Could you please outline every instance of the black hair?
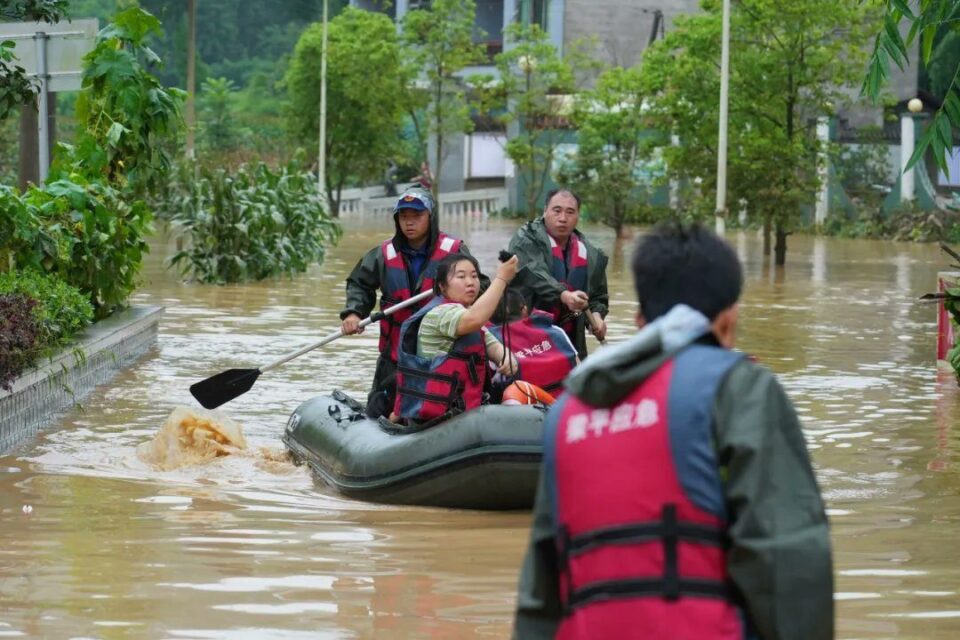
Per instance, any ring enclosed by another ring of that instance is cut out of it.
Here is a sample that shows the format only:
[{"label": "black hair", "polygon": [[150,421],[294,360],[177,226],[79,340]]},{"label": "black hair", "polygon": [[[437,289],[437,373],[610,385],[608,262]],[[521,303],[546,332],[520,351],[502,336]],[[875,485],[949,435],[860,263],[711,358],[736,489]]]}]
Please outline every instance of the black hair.
[{"label": "black hair", "polygon": [[660,224],[649,234],[638,241],[632,260],[632,268],[640,311],[647,322],[651,321],[667,313],[676,305],[681,303],[699,311],[712,321],[719,313],[735,304],[740,297],[743,281],[742,269],[736,253],[724,240],[699,224],[685,225],[678,223]]},{"label": "black hair", "polygon": [[436,275],[433,286],[433,291],[435,295],[441,295],[441,284],[446,284],[447,279],[455,265],[464,260],[469,261],[477,271],[479,276],[480,270],[478,262],[473,256],[459,253],[448,254],[448,255],[441,259],[437,266]]},{"label": "black hair", "polygon": [[494,324],[501,325],[518,319],[522,316],[523,307],[527,304],[524,296],[518,289],[507,288],[491,319]]},{"label": "black hair", "polygon": [[573,197],[576,200],[578,211],[581,206],[581,199],[579,195],[570,189],[565,187],[559,187],[548,191],[544,204],[544,208],[547,207],[554,196],[561,193],[566,193]]}]

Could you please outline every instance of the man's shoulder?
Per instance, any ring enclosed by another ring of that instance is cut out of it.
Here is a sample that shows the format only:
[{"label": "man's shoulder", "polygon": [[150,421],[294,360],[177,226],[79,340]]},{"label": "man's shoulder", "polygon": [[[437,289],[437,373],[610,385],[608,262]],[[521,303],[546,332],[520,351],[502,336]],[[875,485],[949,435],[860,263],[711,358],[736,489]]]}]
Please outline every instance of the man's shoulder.
[{"label": "man's shoulder", "polygon": [[786,394],[776,375],[770,370],[749,356],[745,355],[730,368],[725,377],[720,391],[732,399],[743,398],[749,395],[753,397],[778,397],[786,399]]},{"label": "man's shoulder", "polygon": [[548,243],[545,227],[541,219],[538,218],[537,220],[529,221],[520,226],[514,233],[512,240],[514,242],[518,242],[540,244]]}]

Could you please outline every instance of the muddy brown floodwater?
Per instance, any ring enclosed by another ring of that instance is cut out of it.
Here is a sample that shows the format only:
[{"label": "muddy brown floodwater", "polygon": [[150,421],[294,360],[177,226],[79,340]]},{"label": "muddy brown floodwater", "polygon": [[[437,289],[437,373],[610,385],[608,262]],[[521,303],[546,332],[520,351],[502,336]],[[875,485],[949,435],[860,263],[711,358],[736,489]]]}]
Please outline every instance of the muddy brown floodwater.
[{"label": "muddy brown floodwater", "polygon": [[[226,368],[261,366],[336,329],[346,275],[364,251],[381,241],[390,221],[347,219],[344,239],[321,266],[293,279],[224,287],[185,285],[161,263],[172,247],[157,239],[136,302],[167,306],[157,345],[139,363],[99,389],[41,434],[0,459],[0,637],[65,638],[502,638],[508,636],[519,565],[530,514],[477,513],[361,504],[329,495],[303,470],[270,455],[219,456],[204,464],[159,471],[137,458],[136,446],[153,438],[176,405],[194,406],[188,385]],[[960,554],[955,549],[960,518],[958,461],[960,406],[955,381],[934,369],[935,310],[912,301],[934,286],[936,271],[947,263],[933,246],[793,237],[785,272],[765,268],[755,233],[728,236],[745,262],[747,278],[739,345],[778,373],[801,414],[833,524],[840,638],[960,638]],[[362,398],[376,359],[376,331],[337,341],[262,376],[251,391],[221,408],[242,426],[250,450],[277,449],[286,417],[301,401],[337,386]],[[616,245],[606,229],[587,230],[610,254],[611,343],[630,335],[635,307],[628,272],[630,242]],[[444,225],[463,238],[488,269],[516,226],[508,221],[462,218]]]}]

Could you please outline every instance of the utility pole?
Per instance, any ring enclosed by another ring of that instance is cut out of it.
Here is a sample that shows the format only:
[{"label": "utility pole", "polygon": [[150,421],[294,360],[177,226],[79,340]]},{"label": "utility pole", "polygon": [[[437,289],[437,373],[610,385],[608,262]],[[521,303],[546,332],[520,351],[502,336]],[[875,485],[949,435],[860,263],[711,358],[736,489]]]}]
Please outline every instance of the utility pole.
[{"label": "utility pole", "polygon": [[729,51],[730,29],[730,0],[723,0],[722,23],[721,80],[719,114],[719,132],[717,166],[717,183],[715,217],[715,230],[718,235],[723,235],[725,231],[727,177],[728,110],[729,92]]},{"label": "utility pole", "polygon": [[196,120],[195,109],[196,77],[195,73],[196,63],[196,0],[187,0],[188,41],[187,46],[187,71],[186,132],[186,156],[191,159],[195,157],[195,130]]},{"label": "utility pole", "polygon": [[321,202],[326,204],[325,211],[329,211],[329,205],[326,195],[326,149],[326,120],[327,84],[326,80],[327,72],[327,48],[328,26],[328,0],[323,0],[322,25],[321,70],[321,84],[319,126],[318,173],[318,188],[320,192]]}]

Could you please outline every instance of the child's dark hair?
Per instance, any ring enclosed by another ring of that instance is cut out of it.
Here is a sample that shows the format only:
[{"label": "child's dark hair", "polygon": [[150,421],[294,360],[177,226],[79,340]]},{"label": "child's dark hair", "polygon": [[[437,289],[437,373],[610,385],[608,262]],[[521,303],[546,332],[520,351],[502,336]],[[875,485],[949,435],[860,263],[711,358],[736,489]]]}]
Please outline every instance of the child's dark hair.
[{"label": "child's dark hair", "polygon": [[473,256],[457,253],[446,255],[437,265],[436,275],[433,286],[433,291],[435,295],[441,295],[441,284],[446,284],[448,277],[450,273],[458,263],[465,260],[471,263],[479,275],[480,271],[479,264]]},{"label": "child's dark hair", "polygon": [[743,278],[740,262],[734,250],[721,238],[699,224],[685,225],[677,223],[660,224],[649,234],[638,241],[632,261],[632,268],[640,311],[647,322],[651,321],[667,313],[677,304],[684,304],[699,311],[712,321],[722,311],[736,303],[741,294]]},{"label": "child's dark hair", "polygon": [[554,196],[561,193],[566,193],[573,197],[576,200],[578,211],[581,206],[581,199],[579,195],[570,189],[565,187],[560,187],[549,191],[548,192],[544,204],[544,208],[547,207]]},{"label": "child's dark hair", "polygon": [[521,318],[523,309],[526,304],[526,301],[522,293],[516,289],[507,288],[490,321],[497,325],[501,325]]}]

